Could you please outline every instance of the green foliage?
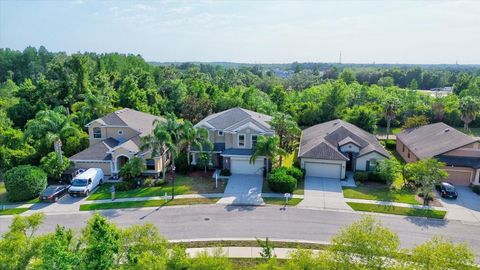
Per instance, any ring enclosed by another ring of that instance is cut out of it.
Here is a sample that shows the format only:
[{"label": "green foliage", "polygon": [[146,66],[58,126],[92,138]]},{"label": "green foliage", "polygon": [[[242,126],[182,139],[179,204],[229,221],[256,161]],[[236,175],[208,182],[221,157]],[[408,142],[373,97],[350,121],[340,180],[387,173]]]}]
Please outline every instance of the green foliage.
[{"label": "green foliage", "polygon": [[395,159],[390,159],[386,158],[386,159],[379,160],[375,168],[376,175],[381,178],[383,182],[384,182],[388,185],[391,185],[395,180],[402,172],[402,165]]},{"label": "green foliage", "polygon": [[135,182],[142,174],[146,169],[145,163],[143,159],[139,157],[134,157],[130,159],[121,167],[119,175],[123,177],[125,181],[130,182]]},{"label": "green foliage", "polygon": [[394,140],[388,139],[390,140],[386,140],[384,141],[385,143],[385,147],[390,150],[395,150],[396,148],[396,141]]},{"label": "green foliage", "polygon": [[273,259],[271,258],[275,257],[274,252],[274,245],[269,241],[268,237],[264,240],[266,241],[263,241],[257,238],[256,240],[258,245],[262,248],[262,251],[260,252],[260,256],[265,259]]},{"label": "green foliage", "polygon": [[135,188],[136,184],[137,183],[129,182],[121,182],[116,184],[115,185],[115,190],[118,191],[127,191]]},{"label": "green foliage", "polygon": [[223,169],[220,171],[220,175],[223,176],[231,176],[231,171],[228,169]]},{"label": "green foliage", "polygon": [[[299,143],[300,136],[301,134],[301,130],[298,125],[290,115],[282,113],[276,113],[271,120],[270,125],[274,128],[275,132],[279,139],[278,145],[284,152],[289,153],[295,151]],[[282,156],[280,156],[280,167],[282,164]]]},{"label": "green foliage", "polygon": [[257,143],[254,148],[254,152],[250,159],[250,163],[254,163],[259,156],[264,156],[266,159],[266,170],[267,176],[270,170],[269,165],[270,161],[275,159],[277,155],[285,155],[285,151],[279,147],[279,137],[275,136],[267,136],[261,135],[257,137]]},{"label": "green foliage", "polygon": [[212,159],[212,154],[209,152],[202,152],[198,155],[198,159],[197,164],[202,167],[204,168],[205,174],[206,172],[208,167]]},{"label": "green foliage", "polygon": [[429,120],[426,116],[422,115],[418,116],[413,116],[406,119],[404,125],[401,127],[404,129],[416,128],[422,126],[427,125],[429,124]]},{"label": "green foliage", "polygon": [[433,189],[435,185],[448,177],[448,173],[444,170],[445,164],[435,159],[425,159],[405,165],[404,173],[407,180],[412,181],[419,186],[420,191],[424,198],[425,203],[431,198],[432,198],[431,194]]},{"label": "green foliage", "polygon": [[42,170],[40,168],[28,165],[20,165],[22,166],[15,167],[7,171],[4,175],[5,183],[5,187],[7,191],[8,200],[13,201],[24,201],[29,200],[37,196],[46,188],[47,184],[47,174]]},{"label": "green foliage", "polygon": [[205,251],[199,253],[193,260],[192,258],[192,263],[189,269],[194,270],[228,270],[233,269],[233,265],[228,259],[222,252],[221,249],[216,249],[211,256]]},{"label": "green foliage", "polygon": [[70,160],[66,157],[62,155],[61,160],[62,158],[62,162],[60,165],[58,155],[56,152],[50,152],[47,156],[43,157],[40,162],[40,167],[43,171],[47,173],[48,177],[48,178],[59,181],[61,174],[71,166],[71,164]]},{"label": "green foliage", "polygon": [[292,176],[288,174],[286,169],[278,169],[276,170],[272,170],[272,171],[269,176],[268,181],[269,186],[273,191],[283,193],[292,193],[295,189],[297,186],[297,179]]},{"label": "green foliage", "polygon": [[363,171],[356,171],[354,177],[355,180],[359,182],[366,182],[369,178],[369,172]]},{"label": "green foliage", "polygon": [[366,106],[355,106],[355,107],[347,109],[344,114],[343,119],[348,122],[353,124],[367,131],[372,133],[376,130],[379,117],[377,112]]}]

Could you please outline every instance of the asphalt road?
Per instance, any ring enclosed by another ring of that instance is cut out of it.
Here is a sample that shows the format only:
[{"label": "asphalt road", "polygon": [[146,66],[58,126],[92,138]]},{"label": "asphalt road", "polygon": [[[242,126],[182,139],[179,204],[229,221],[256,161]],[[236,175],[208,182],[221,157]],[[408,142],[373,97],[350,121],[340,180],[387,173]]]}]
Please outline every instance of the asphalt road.
[{"label": "asphalt road", "polygon": [[[100,213],[121,227],[142,223],[153,223],[168,240],[208,238],[248,238],[257,237],[261,238],[302,240],[313,241],[329,241],[333,235],[337,234],[341,228],[360,218],[361,214],[346,212],[325,211],[294,208],[283,210],[279,207],[243,207],[211,205],[203,206],[175,207],[168,207],[157,209],[130,209],[101,211]],[[436,235],[441,235],[458,242],[464,241],[470,244],[477,254],[477,259],[480,255],[480,225],[466,224],[456,221],[431,220],[431,219],[384,215],[376,217],[398,234],[403,247],[410,247],[423,242]],[[47,215],[44,223],[40,228],[39,233],[52,232],[57,224],[72,228],[82,228],[93,212],[82,212]],[[13,217],[0,217],[0,233],[6,232]]]}]

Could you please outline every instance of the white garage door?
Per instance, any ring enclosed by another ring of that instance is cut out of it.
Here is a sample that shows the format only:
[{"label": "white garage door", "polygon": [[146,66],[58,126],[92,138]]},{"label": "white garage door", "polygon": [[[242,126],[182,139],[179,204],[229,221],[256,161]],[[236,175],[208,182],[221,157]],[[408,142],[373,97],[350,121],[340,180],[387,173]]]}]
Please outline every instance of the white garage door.
[{"label": "white garage door", "polygon": [[254,162],[256,163],[251,163],[250,164],[249,159],[237,159],[231,158],[231,173],[234,174],[256,174],[261,175],[263,172],[263,168],[264,164],[263,159],[259,158]]},{"label": "white garage door", "polygon": [[322,177],[329,178],[336,178],[340,179],[341,177],[341,165],[339,164],[335,164],[319,163],[307,162],[309,163],[305,163],[305,166],[306,176]]}]

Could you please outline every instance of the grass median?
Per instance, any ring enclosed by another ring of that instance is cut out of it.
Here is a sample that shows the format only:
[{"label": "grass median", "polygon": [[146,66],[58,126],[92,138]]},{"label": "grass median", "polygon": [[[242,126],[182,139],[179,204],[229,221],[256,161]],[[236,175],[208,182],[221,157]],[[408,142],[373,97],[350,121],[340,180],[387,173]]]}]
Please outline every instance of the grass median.
[{"label": "grass median", "polygon": [[[281,205],[285,205],[285,198],[263,198],[263,199],[266,204]],[[287,205],[290,206],[295,206],[299,204],[302,200],[303,199],[297,198],[290,198]]]},{"label": "grass median", "polygon": [[15,215],[20,214],[30,209],[28,208],[14,208],[10,209],[0,210],[0,215]]},{"label": "grass median", "polygon": [[351,202],[346,202],[353,210],[357,211],[370,212],[390,214],[396,215],[413,216],[433,218],[439,219],[443,219],[446,215],[446,211],[441,210],[427,209],[420,209],[403,207],[393,206],[378,205],[374,204],[370,204]]},{"label": "grass median", "polygon": [[404,190],[391,190],[387,187],[377,187],[371,186],[365,185],[367,186],[349,187],[343,187],[343,194],[345,198],[360,199],[368,200],[385,201],[401,203],[406,203],[411,204],[420,205],[421,203],[417,201],[413,192]]},{"label": "grass median", "polygon": [[93,204],[86,204],[80,205],[80,211],[87,211],[100,210],[115,209],[130,208],[153,207],[160,207],[182,205],[209,204],[213,204],[217,202],[218,198],[213,199],[209,198],[189,198],[187,199],[177,199],[165,201],[166,200],[154,200],[138,201],[116,202],[103,203]]}]

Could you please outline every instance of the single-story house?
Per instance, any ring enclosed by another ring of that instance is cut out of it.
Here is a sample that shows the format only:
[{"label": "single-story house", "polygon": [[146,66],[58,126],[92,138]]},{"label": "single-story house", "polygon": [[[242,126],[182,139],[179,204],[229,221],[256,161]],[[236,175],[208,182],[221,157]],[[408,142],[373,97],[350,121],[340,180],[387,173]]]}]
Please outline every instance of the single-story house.
[{"label": "single-story house", "polygon": [[406,130],[396,135],[397,141],[396,146],[396,150],[406,162],[414,162],[423,159],[434,158],[446,163],[445,169],[449,174],[448,181],[454,184],[467,186],[472,184],[479,185],[480,163],[480,144],[476,138],[469,136],[446,124],[440,122]]},{"label": "single-story house", "polygon": [[310,176],[339,179],[344,179],[346,176],[346,171],[368,171],[373,169],[378,161],[382,159],[389,158],[389,154],[379,142],[375,136],[354,125],[339,119],[319,124],[303,130],[301,137],[298,156],[300,160],[301,168],[305,168],[306,176]]}]

